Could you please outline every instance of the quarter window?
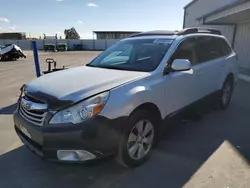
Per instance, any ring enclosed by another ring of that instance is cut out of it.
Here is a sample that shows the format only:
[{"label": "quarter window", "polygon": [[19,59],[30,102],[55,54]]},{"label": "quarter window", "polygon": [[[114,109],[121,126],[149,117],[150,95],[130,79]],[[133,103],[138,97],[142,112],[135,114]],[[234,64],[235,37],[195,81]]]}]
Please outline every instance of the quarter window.
[{"label": "quarter window", "polygon": [[232,49],[231,48],[225,40],[220,38],[215,39],[217,40],[217,43],[221,53],[221,56],[226,56],[232,53]]}]

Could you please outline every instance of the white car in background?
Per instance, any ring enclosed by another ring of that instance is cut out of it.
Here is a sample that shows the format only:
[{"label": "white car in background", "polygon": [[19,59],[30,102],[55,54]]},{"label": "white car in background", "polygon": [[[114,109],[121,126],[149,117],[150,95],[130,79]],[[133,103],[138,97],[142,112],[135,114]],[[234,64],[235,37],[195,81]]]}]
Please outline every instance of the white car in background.
[{"label": "white car in background", "polygon": [[11,61],[16,60],[20,58],[26,58],[26,57],[20,47],[14,44],[7,44],[4,46],[0,45],[0,60],[7,61]]}]

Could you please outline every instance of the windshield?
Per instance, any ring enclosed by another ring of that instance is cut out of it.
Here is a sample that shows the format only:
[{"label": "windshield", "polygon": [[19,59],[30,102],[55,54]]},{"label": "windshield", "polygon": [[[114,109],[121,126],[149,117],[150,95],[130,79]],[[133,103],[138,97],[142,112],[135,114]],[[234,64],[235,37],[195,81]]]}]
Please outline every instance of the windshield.
[{"label": "windshield", "polygon": [[155,70],[158,66],[168,50],[173,41],[169,39],[136,39],[134,40],[127,40],[119,42],[115,45],[105,51],[96,58],[89,64],[86,66],[105,68],[124,70],[138,71],[149,72]]}]

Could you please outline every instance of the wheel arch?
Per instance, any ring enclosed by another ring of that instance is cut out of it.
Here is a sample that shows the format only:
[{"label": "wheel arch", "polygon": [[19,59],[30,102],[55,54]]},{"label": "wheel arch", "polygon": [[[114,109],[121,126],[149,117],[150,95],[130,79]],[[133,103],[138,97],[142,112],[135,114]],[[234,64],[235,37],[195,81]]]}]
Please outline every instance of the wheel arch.
[{"label": "wheel arch", "polygon": [[232,86],[234,85],[235,77],[234,79],[234,74],[233,73],[229,73],[226,78],[225,81],[229,81]]},{"label": "wheel arch", "polygon": [[131,116],[138,111],[142,110],[146,110],[151,113],[152,113],[152,115],[156,120],[158,122],[162,120],[162,116],[158,107],[154,103],[148,102],[146,103],[144,103],[140,105],[133,110],[129,116]]}]

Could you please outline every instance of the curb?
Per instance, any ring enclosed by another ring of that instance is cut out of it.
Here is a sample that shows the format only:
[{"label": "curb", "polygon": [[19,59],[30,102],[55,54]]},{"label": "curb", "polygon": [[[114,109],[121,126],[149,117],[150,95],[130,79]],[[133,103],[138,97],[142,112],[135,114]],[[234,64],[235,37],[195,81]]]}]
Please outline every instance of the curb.
[{"label": "curb", "polygon": [[243,80],[247,82],[250,82],[250,76],[242,74],[239,74],[239,79]]}]

